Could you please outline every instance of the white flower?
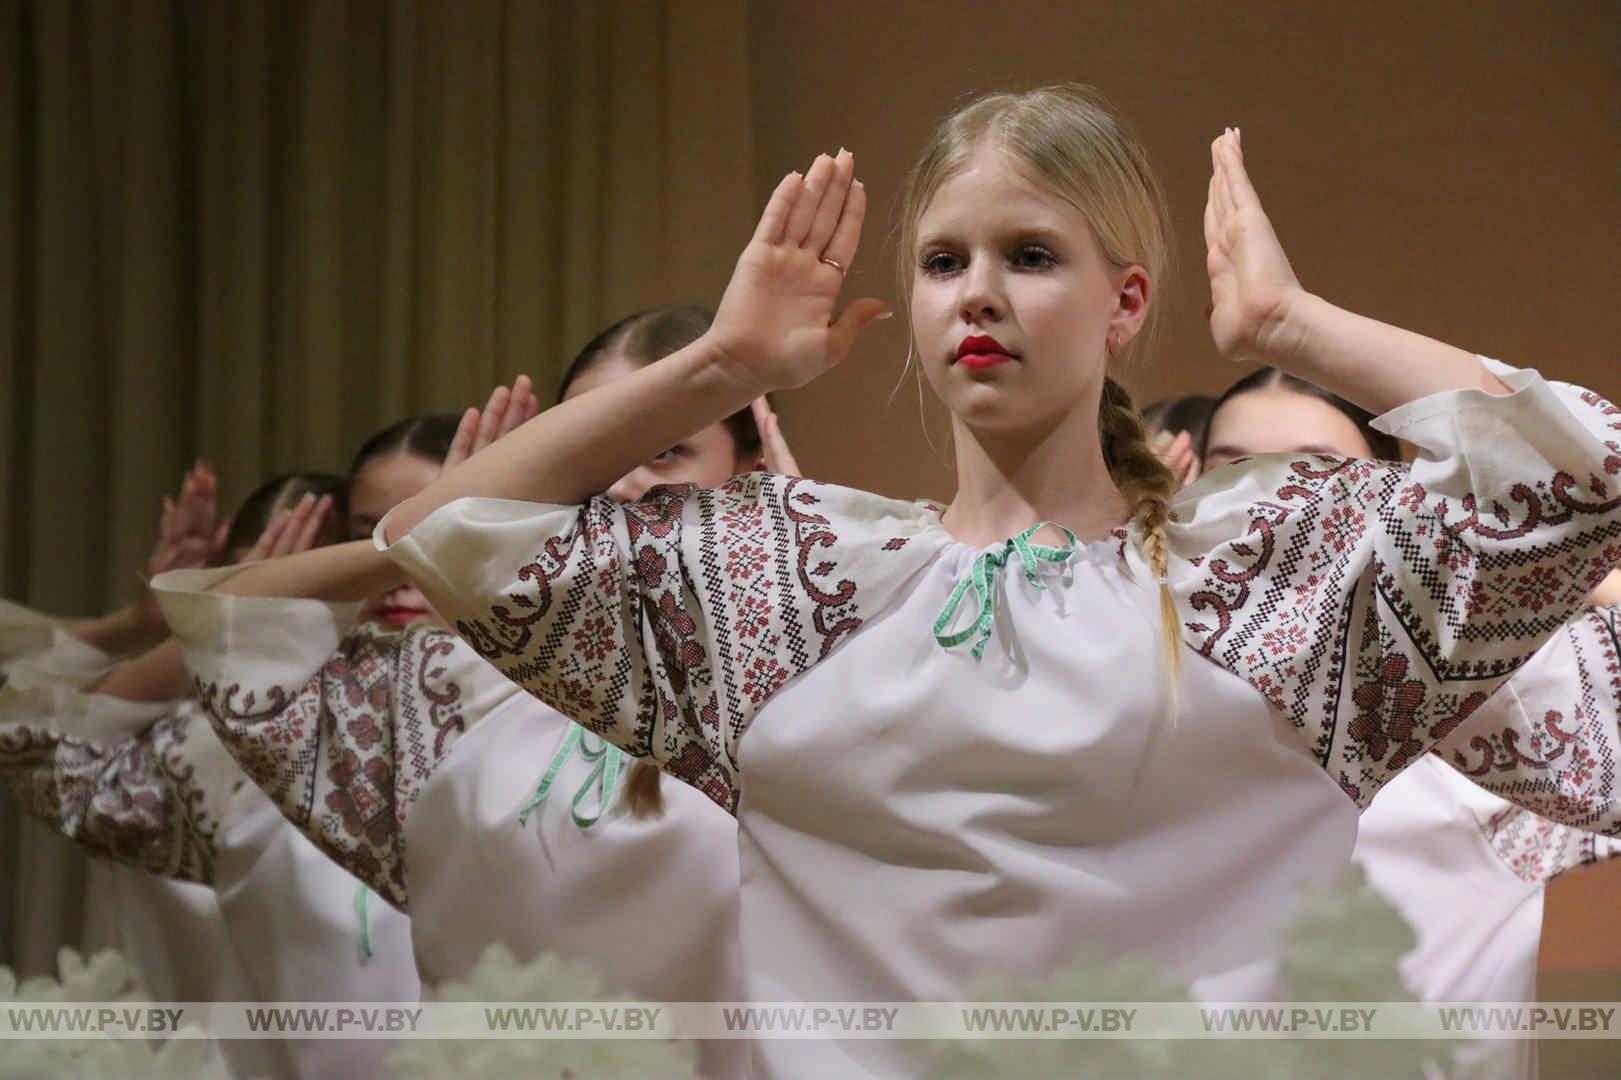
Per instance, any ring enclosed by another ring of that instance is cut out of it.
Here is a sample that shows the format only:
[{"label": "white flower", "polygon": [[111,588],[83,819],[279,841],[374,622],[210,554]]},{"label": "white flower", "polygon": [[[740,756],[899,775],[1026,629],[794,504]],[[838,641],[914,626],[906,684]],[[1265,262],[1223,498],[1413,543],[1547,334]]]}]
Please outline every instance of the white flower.
[{"label": "white flower", "polygon": [[[209,1039],[175,1039],[159,1044],[144,1040],[90,1034],[81,1039],[6,1039],[0,1048],[0,1080],[38,1080],[41,1076],[60,1080],[231,1080],[216,1045]],[[149,1000],[120,954],[110,950],[99,952],[85,962],[75,950],[64,948],[58,954],[59,979],[41,975],[18,982],[10,968],[0,965],[0,1003],[62,1006],[85,1002],[120,1002],[138,1004]]]},{"label": "white flower", "polygon": [[[1139,1080],[1177,1080],[1194,1075],[1209,1080],[1313,1080],[1317,1078],[1436,1077],[1450,1064],[1452,1044],[1414,1040],[1362,1040],[1062,1039],[1013,1039],[939,1041],[928,1075],[933,1080],[981,1080],[986,1077],[1018,1076],[1023,1080],[1082,1080],[1129,1077]],[[1361,868],[1353,864],[1333,888],[1306,899],[1286,935],[1277,971],[1291,1001],[1408,1002],[1414,1000],[1402,981],[1396,965],[1415,943],[1415,935],[1396,909],[1367,884]],[[1143,964],[1091,963],[1083,960],[1042,981],[982,981],[970,990],[973,1000],[984,1002],[1191,1002],[1190,988],[1160,976]]]},{"label": "white flower", "polygon": [[[689,1044],[657,1039],[534,1039],[488,1040],[414,1040],[402,1043],[390,1060],[394,1076],[407,1080],[506,1080],[513,1077],[546,1080],[696,1080],[695,1053]],[[528,963],[519,963],[504,945],[490,945],[464,981],[443,984],[431,998],[443,1002],[594,1002],[609,1005],[631,999],[603,995],[597,976],[547,953]]]}]

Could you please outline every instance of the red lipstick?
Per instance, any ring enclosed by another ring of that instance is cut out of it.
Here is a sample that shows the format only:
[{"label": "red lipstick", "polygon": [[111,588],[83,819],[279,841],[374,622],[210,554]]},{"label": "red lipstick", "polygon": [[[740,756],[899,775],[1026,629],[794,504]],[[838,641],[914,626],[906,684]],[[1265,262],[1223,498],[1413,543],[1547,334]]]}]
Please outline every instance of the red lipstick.
[{"label": "red lipstick", "polygon": [[958,348],[955,363],[973,369],[982,369],[989,368],[1013,359],[1012,355],[993,337],[980,335],[973,335],[964,338]]},{"label": "red lipstick", "polygon": [[400,626],[408,625],[423,620],[427,614],[425,610],[418,608],[394,605],[383,607],[377,610],[374,617],[379,621]]}]

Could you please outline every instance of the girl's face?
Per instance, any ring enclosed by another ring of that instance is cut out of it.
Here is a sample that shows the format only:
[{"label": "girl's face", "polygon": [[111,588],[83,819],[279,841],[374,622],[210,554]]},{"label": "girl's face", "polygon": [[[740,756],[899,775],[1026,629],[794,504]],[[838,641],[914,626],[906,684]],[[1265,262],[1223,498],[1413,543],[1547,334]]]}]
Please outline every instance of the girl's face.
[{"label": "girl's face", "polygon": [[[638,500],[651,488],[658,485],[692,484],[707,488],[719,487],[735,475],[752,470],[759,464],[755,457],[740,456],[734,437],[724,423],[717,423],[668,449],[619,479],[605,493],[620,503]],[[642,366],[620,355],[610,355],[594,363],[574,379],[563,397],[570,399],[637,371]]]},{"label": "girl's face", "polygon": [[[377,523],[390,509],[421,491],[439,475],[442,464],[406,451],[400,451],[370,459],[361,467],[351,480],[348,529],[351,539],[370,539]],[[360,618],[396,626],[425,625],[446,626],[415,585],[404,585],[367,601]]]},{"label": "girl's face", "polygon": [[1316,397],[1278,386],[1244,392],[1224,403],[1210,418],[1204,466],[1207,470],[1243,457],[1269,453],[1317,453],[1347,458],[1371,458],[1374,454],[1355,423],[1332,405]]},{"label": "girl's face", "polygon": [[954,415],[968,426],[991,431],[1030,428],[1098,400],[1106,371],[1110,343],[1117,348],[1134,336],[1147,314],[1149,279],[1140,267],[1117,268],[1106,258],[1081,210],[1038,185],[1004,153],[983,144],[941,185],[919,220],[911,296],[912,330],[926,378]]}]

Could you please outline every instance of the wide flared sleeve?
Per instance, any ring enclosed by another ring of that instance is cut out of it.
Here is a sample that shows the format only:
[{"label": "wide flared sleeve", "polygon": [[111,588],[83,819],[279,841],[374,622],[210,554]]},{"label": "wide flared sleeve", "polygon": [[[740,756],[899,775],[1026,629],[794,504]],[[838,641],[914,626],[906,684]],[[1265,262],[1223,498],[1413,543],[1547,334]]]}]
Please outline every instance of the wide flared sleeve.
[{"label": "wide flared sleeve", "polygon": [[403,631],[353,621],[357,607],[295,598],[233,596],[207,591],[231,571],[176,571],[154,579],[154,588],[195,680],[195,697],[207,713],[220,740],[252,781],[268,794],[284,816],[328,855],[403,911],[409,906],[402,822],[418,794],[463,731],[516,690],[449,632],[420,628]]},{"label": "wide flared sleeve", "polygon": [[1621,836],[1621,810],[1614,795],[1621,761],[1621,604],[1587,612],[1567,624],[1467,721],[1443,739],[1437,749],[1448,762],[1482,788],[1536,813],[1587,831]]},{"label": "wide flared sleeve", "polygon": [[[1293,723],[1306,749],[1358,804],[1365,806],[1385,782],[1454,732],[1579,611],[1588,592],[1621,558],[1621,412],[1596,394],[1498,365],[1512,393],[1500,396],[1474,390],[1449,391],[1409,403],[1379,419],[1379,426],[1418,447],[1414,465],[1308,456],[1269,455],[1213,471],[1172,503],[1170,578],[1187,642],[1202,655],[1244,678]],[[1597,797],[1614,806],[1617,788],[1609,781]],[[1548,799],[1530,807],[1558,817]]]},{"label": "wide flared sleeve", "polygon": [[810,668],[886,606],[902,586],[939,551],[945,535],[929,509],[845,488],[764,473],[750,473],[719,489],[657,488],[640,502],[622,504],[600,497],[577,507],[465,498],[441,508],[387,550],[478,653],[547,704],[633,755],[646,756],[735,813],[741,788],[737,743],[763,704],[794,676]]},{"label": "wide flared sleeve", "polygon": [[246,780],[209,729],[206,718],[188,702],[135,703],[81,690],[69,684],[37,680],[0,687],[0,780],[25,810],[91,852],[114,858],[162,876],[212,885],[218,844],[233,798]]}]

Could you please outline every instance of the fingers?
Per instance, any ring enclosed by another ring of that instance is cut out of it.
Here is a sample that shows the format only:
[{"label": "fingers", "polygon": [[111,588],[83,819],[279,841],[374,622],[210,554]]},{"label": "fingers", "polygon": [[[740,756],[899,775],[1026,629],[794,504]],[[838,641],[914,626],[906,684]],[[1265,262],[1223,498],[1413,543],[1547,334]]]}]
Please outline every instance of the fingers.
[{"label": "fingers", "polygon": [[528,376],[520,374],[514,381],[507,408],[500,419],[495,437],[498,439],[505,436],[515,429],[529,418],[528,410],[535,397],[532,391],[532,382]]},{"label": "fingers", "polygon": [[175,537],[189,536],[206,538],[211,535],[215,524],[217,481],[211,466],[205,461],[199,460],[188,472],[183,481],[179,497],[175,503],[174,532]]},{"label": "fingers", "polygon": [[830,351],[838,360],[847,355],[860,331],[874,321],[890,317],[894,313],[883,301],[870,297],[852,301],[828,330]]},{"label": "fingers", "polygon": [[318,499],[312,494],[306,494],[295,506],[276,518],[254,549],[260,558],[276,558],[307,550],[314,546],[332,504],[331,495],[322,496]]},{"label": "fingers", "polygon": [[1250,180],[1243,159],[1238,130],[1234,128],[1222,152],[1226,166],[1223,171],[1225,177],[1229,200],[1235,209],[1260,208],[1261,202]]},{"label": "fingers", "polygon": [[272,557],[271,553],[288,527],[292,516],[291,511],[282,511],[273,516],[245,558],[245,561],[258,561]]},{"label": "fingers", "polygon": [[444,468],[449,468],[460,463],[471,456],[477,431],[480,424],[481,413],[478,408],[470,407],[462,414],[445,459]]},{"label": "fingers", "polygon": [[499,386],[492,393],[486,405],[474,440],[473,449],[474,453],[493,442],[511,397],[511,390],[505,386]]},{"label": "fingers", "polygon": [[786,476],[799,477],[803,474],[782,432],[779,418],[771,408],[764,396],[756,399],[753,407],[762,442],[762,464],[766,471]]},{"label": "fingers", "polygon": [[786,175],[779,183],[768,200],[754,235],[754,240],[769,244],[775,244],[781,241],[791,212],[802,193],[803,177],[795,170]]},{"label": "fingers", "polygon": [[833,171],[802,246],[819,257],[823,255],[844,213],[852,185],[854,170],[854,157],[848,150],[841,149],[833,160]]},{"label": "fingers", "polygon": [[[332,505],[332,496],[324,495],[307,507],[303,521],[299,525],[297,533],[291,537],[289,553],[305,551],[314,547],[330,510]],[[304,502],[308,503],[310,497],[306,495]],[[288,540],[284,533],[284,541]]]},{"label": "fingers", "polygon": [[1219,222],[1229,218],[1233,212],[1231,194],[1226,175],[1227,170],[1226,157],[1224,149],[1228,136],[1225,132],[1213,142],[1211,147],[1212,165],[1212,181],[1210,191]]},{"label": "fingers", "polygon": [[828,196],[834,180],[835,160],[823,153],[817,157],[805,176],[802,191],[789,216],[782,239],[785,243],[802,247],[807,246],[806,241],[824,198]]},{"label": "fingers", "polygon": [[853,264],[858,247],[867,204],[864,186],[860,181],[853,181],[841,215],[823,254],[827,258],[834,260],[848,272]]},{"label": "fingers", "polygon": [[168,496],[164,496],[162,500],[162,508],[160,514],[159,545],[165,546],[173,542],[176,532],[175,524],[176,514],[176,508],[174,500]]},{"label": "fingers", "polygon": [[225,553],[230,530],[234,519],[229,516],[220,520],[208,545],[208,562],[217,564]]}]

